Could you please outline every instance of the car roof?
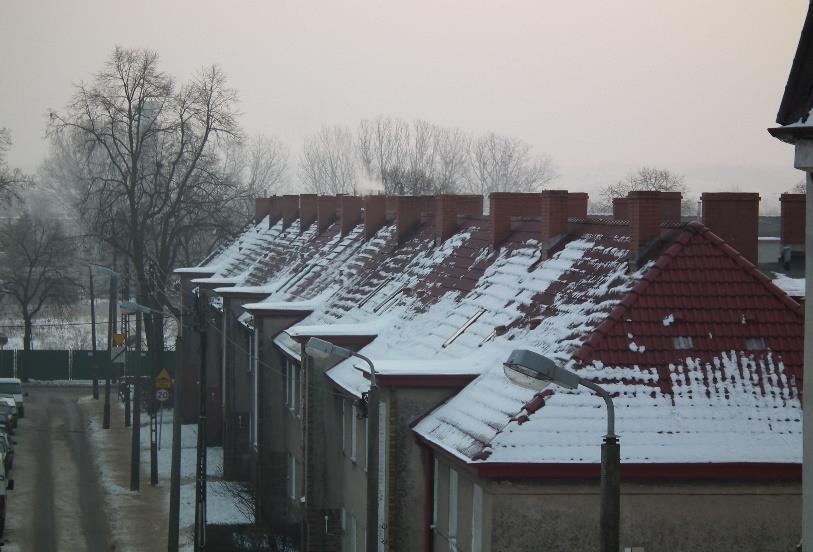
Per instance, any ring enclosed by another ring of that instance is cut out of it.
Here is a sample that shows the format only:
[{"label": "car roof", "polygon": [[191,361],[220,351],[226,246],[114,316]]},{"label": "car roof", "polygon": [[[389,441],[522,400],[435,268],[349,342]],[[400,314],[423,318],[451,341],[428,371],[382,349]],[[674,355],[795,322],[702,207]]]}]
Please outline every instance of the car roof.
[{"label": "car roof", "polygon": [[18,378],[0,378],[0,383],[22,383],[20,379]]}]

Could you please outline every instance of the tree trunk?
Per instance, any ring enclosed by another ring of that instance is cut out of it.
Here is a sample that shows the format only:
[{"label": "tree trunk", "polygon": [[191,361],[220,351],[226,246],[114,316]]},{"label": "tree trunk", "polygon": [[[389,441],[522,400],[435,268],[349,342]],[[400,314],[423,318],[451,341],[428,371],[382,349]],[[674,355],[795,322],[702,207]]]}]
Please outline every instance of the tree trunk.
[{"label": "tree trunk", "polygon": [[24,382],[28,382],[30,364],[31,362],[30,355],[32,339],[32,321],[30,316],[24,316],[24,325],[23,352],[22,363],[18,367],[18,377]]}]

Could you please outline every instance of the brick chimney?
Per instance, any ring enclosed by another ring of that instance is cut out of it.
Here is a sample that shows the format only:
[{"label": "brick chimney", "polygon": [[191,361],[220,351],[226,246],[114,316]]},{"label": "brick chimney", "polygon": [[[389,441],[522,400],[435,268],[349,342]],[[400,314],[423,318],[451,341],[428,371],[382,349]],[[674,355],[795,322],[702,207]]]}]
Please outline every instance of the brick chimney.
[{"label": "brick chimney", "polygon": [[613,204],[612,206],[613,210],[612,214],[612,218],[618,220],[629,220],[629,207],[627,198],[613,198]]},{"label": "brick chimney", "polygon": [[579,192],[572,193],[568,192],[567,217],[570,218],[586,218],[587,214],[589,197],[587,193]]},{"label": "brick chimney", "polygon": [[540,193],[525,193],[495,192],[490,194],[490,212],[492,227],[492,245],[495,249],[500,246],[510,234],[512,230],[511,219],[516,216],[540,216],[541,205]]},{"label": "brick chimney", "polygon": [[780,196],[781,211],[780,242],[783,247],[788,246],[795,251],[804,251],[805,237],[806,194],[793,194],[785,193]]},{"label": "brick chimney", "polygon": [[298,217],[299,211],[299,195],[285,195],[280,198],[282,214],[283,230],[290,226],[293,221]]},{"label": "brick chimney", "polygon": [[386,198],[386,218],[387,222],[394,222],[396,218],[397,204],[397,200],[398,196],[393,196],[387,195]]},{"label": "brick chimney", "polygon": [[386,204],[387,200],[386,196],[380,195],[368,195],[363,198],[364,210],[364,238],[368,239],[375,235],[377,231],[383,227],[386,223]]},{"label": "brick chimney", "polygon": [[457,195],[445,194],[434,197],[435,204],[434,209],[435,238],[436,242],[442,242],[454,235],[459,227],[457,215],[482,215],[483,196],[479,195]]},{"label": "brick chimney", "polygon": [[357,196],[339,196],[340,208],[341,236],[346,235],[362,221],[362,198]]},{"label": "brick chimney", "polygon": [[661,192],[653,191],[632,191],[627,197],[627,204],[631,235],[630,249],[633,261],[636,266],[642,254],[651,243],[659,237],[663,211],[663,200]]},{"label": "brick chimney", "polygon": [[434,198],[431,196],[397,196],[396,201],[396,238],[399,245],[405,241],[411,231],[415,229],[422,221],[422,216],[432,212]]},{"label": "brick chimney", "polygon": [[274,224],[282,218],[282,201],[280,196],[275,196],[271,198],[269,214],[269,223],[270,227],[275,225]]},{"label": "brick chimney", "polygon": [[546,190],[541,193],[540,209],[542,228],[540,239],[543,249],[546,250],[557,243],[567,231],[567,222],[571,198],[566,190]]},{"label": "brick chimney", "polygon": [[734,248],[753,264],[757,264],[758,258],[758,222],[760,197],[758,193],[703,193],[701,197],[702,203],[702,220],[703,224]]},{"label": "brick chimney", "polygon": [[679,223],[681,220],[681,216],[682,194],[679,192],[661,192],[662,202],[662,221],[666,223]]},{"label": "brick chimney", "polygon": [[339,198],[336,196],[318,196],[316,209],[317,211],[317,233],[321,234],[326,229],[337,219],[337,211],[339,204]]},{"label": "brick chimney", "polygon": [[274,199],[272,198],[255,198],[255,210],[254,221],[256,225],[266,216],[270,213]]},{"label": "brick chimney", "polygon": [[300,194],[299,199],[300,227],[300,232],[302,232],[315,222],[317,217],[317,199],[319,197],[315,194]]}]

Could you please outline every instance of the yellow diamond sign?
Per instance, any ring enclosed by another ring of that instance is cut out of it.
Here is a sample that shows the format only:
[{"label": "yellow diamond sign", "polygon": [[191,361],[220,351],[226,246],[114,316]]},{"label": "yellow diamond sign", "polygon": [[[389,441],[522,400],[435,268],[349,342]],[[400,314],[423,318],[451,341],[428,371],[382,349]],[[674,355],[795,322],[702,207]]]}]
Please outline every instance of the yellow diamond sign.
[{"label": "yellow diamond sign", "polygon": [[118,333],[113,335],[113,344],[119,347],[123,346],[125,342],[125,335],[122,333]]},{"label": "yellow diamond sign", "polygon": [[158,389],[164,389],[168,390],[172,388],[172,382],[171,378],[166,369],[162,369],[160,373],[156,376],[155,381],[155,387]]}]

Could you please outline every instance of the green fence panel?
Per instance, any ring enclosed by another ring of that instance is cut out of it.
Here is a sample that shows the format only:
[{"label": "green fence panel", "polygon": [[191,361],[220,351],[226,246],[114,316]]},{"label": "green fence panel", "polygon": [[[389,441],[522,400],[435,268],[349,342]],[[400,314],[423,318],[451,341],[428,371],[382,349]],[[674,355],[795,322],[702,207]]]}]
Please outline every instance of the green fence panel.
[{"label": "green fence panel", "polygon": [[18,353],[18,375],[23,366],[27,367],[27,375],[29,379],[42,380],[65,380],[69,379],[69,352],[65,350],[34,350],[27,353],[20,351]]},{"label": "green fence panel", "polygon": [[14,350],[2,350],[0,353],[0,377],[14,377]]},{"label": "green fence panel", "polygon": [[[89,350],[74,350],[72,353],[71,379],[76,380],[86,380],[93,379],[94,365],[93,351]],[[107,351],[96,351],[96,361],[98,364],[98,378],[104,378],[107,361]]]}]

